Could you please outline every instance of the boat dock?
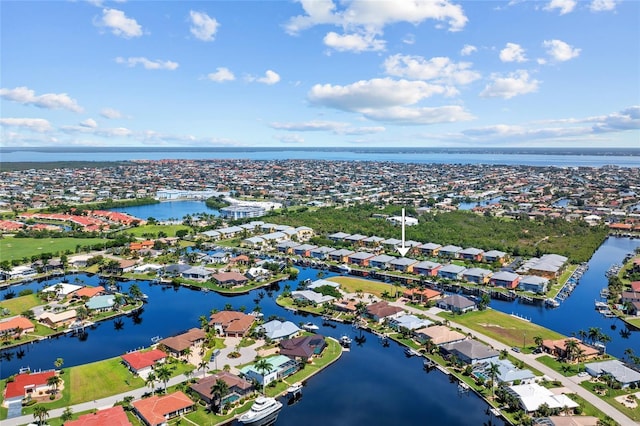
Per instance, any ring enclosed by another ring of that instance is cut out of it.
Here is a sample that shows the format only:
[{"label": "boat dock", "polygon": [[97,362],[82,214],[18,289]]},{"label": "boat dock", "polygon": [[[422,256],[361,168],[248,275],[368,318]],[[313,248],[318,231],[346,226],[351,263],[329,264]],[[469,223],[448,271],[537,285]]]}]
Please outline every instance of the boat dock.
[{"label": "boat dock", "polygon": [[562,287],[555,298],[556,301],[560,302],[565,300],[573,291],[578,284],[580,279],[584,273],[588,268],[588,263],[583,263],[576,268],[576,269],[567,280]]}]

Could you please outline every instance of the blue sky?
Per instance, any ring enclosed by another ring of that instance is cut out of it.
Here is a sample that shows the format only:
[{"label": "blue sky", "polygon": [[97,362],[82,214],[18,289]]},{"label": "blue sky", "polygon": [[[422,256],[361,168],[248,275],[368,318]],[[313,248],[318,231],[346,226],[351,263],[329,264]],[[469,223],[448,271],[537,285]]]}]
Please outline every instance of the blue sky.
[{"label": "blue sky", "polygon": [[566,147],[640,147],[640,2],[614,0],[476,1],[366,0],[240,1],[1,1],[0,146],[271,146],[294,147],[352,146],[392,147],[396,146],[477,147],[491,146]]}]

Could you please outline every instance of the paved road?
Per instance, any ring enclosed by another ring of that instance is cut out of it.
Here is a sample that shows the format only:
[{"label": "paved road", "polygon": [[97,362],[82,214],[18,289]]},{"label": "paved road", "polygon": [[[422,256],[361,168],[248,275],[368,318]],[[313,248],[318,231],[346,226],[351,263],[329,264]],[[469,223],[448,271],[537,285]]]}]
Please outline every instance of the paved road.
[{"label": "paved road", "polygon": [[[579,378],[566,377],[536,360],[536,355],[530,354],[518,353],[511,351],[510,354],[516,358],[526,363],[544,374],[554,380],[559,380],[564,386],[580,396],[604,413],[615,420],[622,426],[636,426],[640,425],[609,404],[579,385]],[[460,328],[463,332],[471,334],[478,337],[498,351],[505,349],[509,350],[510,347],[488,336],[484,335],[455,322],[449,321],[450,326]],[[437,308],[431,308],[428,312],[408,306],[401,302],[392,302],[391,305],[399,306],[408,311],[417,314],[423,314],[435,321],[441,321],[444,319],[436,314],[443,311]]]}]

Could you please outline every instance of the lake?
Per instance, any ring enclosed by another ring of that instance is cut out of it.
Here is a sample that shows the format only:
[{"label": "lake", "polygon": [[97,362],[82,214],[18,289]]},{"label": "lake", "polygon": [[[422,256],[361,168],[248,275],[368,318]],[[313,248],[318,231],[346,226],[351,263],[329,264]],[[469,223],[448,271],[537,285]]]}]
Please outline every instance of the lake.
[{"label": "lake", "polygon": [[215,216],[219,216],[219,210],[207,207],[204,201],[168,201],[159,203],[146,205],[114,208],[108,210],[116,211],[128,214],[140,219],[147,220],[150,216],[160,221],[164,221],[175,220],[182,221],[186,215],[196,215],[202,213],[206,213]]}]

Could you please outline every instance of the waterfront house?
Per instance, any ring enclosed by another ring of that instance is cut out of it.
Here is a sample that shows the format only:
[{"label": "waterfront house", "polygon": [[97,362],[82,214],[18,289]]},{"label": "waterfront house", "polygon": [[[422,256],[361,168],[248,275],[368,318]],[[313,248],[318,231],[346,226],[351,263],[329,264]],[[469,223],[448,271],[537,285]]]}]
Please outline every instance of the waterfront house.
[{"label": "waterfront house", "polygon": [[413,272],[413,267],[419,262],[414,259],[403,257],[397,258],[389,262],[391,269],[397,271],[409,273]]},{"label": "waterfront house", "polygon": [[267,322],[262,325],[257,327],[257,330],[264,332],[266,338],[274,341],[278,341],[282,339],[286,339],[294,337],[302,330],[291,321],[282,321],[275,319]]},{"label": "waterfront house", "polygon": [[146,379],[153,370],[154,366],[165,362],[167,357],[166,353],[159,349],[153,349],[146,351],[137,351],[131,352],[120,356],[125,366],[134,374]]},{"label": "waterfront house", "polygon": [[498,371],[497,380],[501,383],[509,384],[510,385],[517,381],[521,383],[529,383],[535,380],[535,376],[533,372],[527,369],[518,369],[509,359],[499,359],[491,363],[498,365]]},{"label": "waterfront house", "polygon": [[202,330],[198,328],[192,328],[186,332],[178,335],[163,339],[158,342],[159,347],[166,349],[166,352],[175,357],[178,358],[182,357],[187,349],[191,350],[194,352],[202,346],[206,338],[206,333]]},{"label": "waterfront house", "polygon": [[211,390],[217,381],[221,380],[226,383],[228,389],[226,395],[221,395],[221,404],[224,405],[245,397],[254,392],[254,387],[252,383],[234,374],[224,371],[200,379],[195,383],[190,385],[191,389],[200,396],[200,398],[208,404],[211,404],[214,397]]},{"label": "waterfront house", "polygon": [[484,251],[476,248],[470,247],[471,248],[466,248],[461,250],[457,252],[458,257],[464,260],[476,261],[481,261],[483,257]]},{"label": "waterfront house", "polygon": [[57,313],[46,311],[36,317],[38,321],[52,328],[64,327],[75,322],[77,317],[77,313],[75,309],[71,309]]},{"label": "waterfront house", "polygon": [[327,286],[334,287],[332,288],[338,289],[340,286],[340,284],[336,282],[322,279],[318,279],[308,284],[306,288],[309,290],[314,290],[317,288]]},{"label": "waterfront house", "polygon": [[187,395],[180,391],[161,396],[155,395],[135,401],[131,403],[137,416],[148,426],[163,426],[167,425],[169,420],[192,411],[195,404]]},{"label": "waterfront house", "polygon": [[466,335],[443,325],[436,325],[434,326],[421,328],[415,331],[414,333],[417,339],[422,343],[424,343],[428,340],[432,341],[434,344],[439,346],[444,344],[456,342],[466,339]]},{"label": "waterfront house", "polygon": [[439,269],[437,273],[438,276],[445,279],[457,280],[461,278],[462,274],[466,269],[465,267],[453,264],[447,264]]},{"label": "waterfront house", "polygon": [[182,277],[186,279],[194,280],[199,281],[206,281],[215,273],[211,270],[206,268],[200,267],[192,267],[182,272]]},{"label": "waterfront house", "polygon": [[293,248],[293,254],[298,256],[305,257],[311,257],[311,253],[313,249],[314,250],[318,248],[317,246],[309,244],[302,244]]},{"label": "waterfront house", "polygon": [[463,296],[456,294],[449,296],[445,297],[437,302],[437,307],[446,310],[456,313],[462,313],[477,309],[477,306],[475,302]]},{"label": "waterfront house", "polygon": [[549,279],[543,277],[532,275],[525,275],[527,276],[522,276],[518,285],[521,290],[537,293],[540,294],[546,293],[549,282]]},{"label": "waterfront house", "polygon": [[298,371],[299,367],[299,363],[295,360],[283,355],[276,355],[264,359],[271,366],[268,371],[257,370],[254,364],[247,365],[239,370],[242,375],[250,381],[254,380],[260,385],[265,386],[274,381],[282,379]]},{"label": "waterfront house", "polygon": [[340,263],[345,263],[348,261],[348,257],[354,253],[353,251],[346,249],[339,249],[334,251],[333,251],[328,254],[329,260]]},{"label": "waterfront house", "polygon": [[599,377],[602,375],[607,374],[613,377],[616,381],[620,383],[622,388],[627,388],[632,384],[640,385],[640,372],[630,368],[624,363],[619,360],[609,360],[605,361],[585,364],[585,371],[594,377]]},{"label": "waterfront house", "polygon": [[3,406],[7,407],[11,404],[15,404],[32,399],[47,396],[51,390],[51,386],[47,384],[49,379],[57,374],[53,369],[48,371],[33,373],[25,373],[17,374],[12,381],[8,381],[5,388],[4,395]]},{"label": "waterfront house", "polygon": [[469,282],[477,284],[487,284],[492,274],[492,271],[486,269],[480,268],[470,268],[465,270],[462,274],[463,279]]},{"label": "waterfront house", "polygon": [[506,260],[506,253],[501,251],[495,250],[491,250],[484,253],[483,256],[485,262],[490,263],[499,262],[497,263],[503,264]]},{"label": "waterfront house", "polygon": [[332,304],[336,311],[352,313],[355,313],[358,309],[355,302],[353,300],[345,299],[337,299],[339,300],[334,300]]},{"label": "waterfront house", "polygon": [[42,293],[54,293],[55,297],[59,299],[62,299],[71,294],[82,288],[82,286],[68,283],[66,282],[61,282],[47,287],[42,290]]},{"label": "waterfront house", "polygon": [[495,286],[504,287],[510,289],[514,289],[519,285],[521,277],[515,273],[504,271],[498,271],[491,276],[490,281],[491,285]]},{"label": "waterfront house", "polygon": [[438,272],[442,266],[440,263],[433,262],[429,261],[423,261],[418,263],[413,266],[413,271],[415,274],[427,276],[437,276]]},{"label": "waterfront house", "polygon": [[248,279],[259,282],[264,281],[268,279],[272,276],[272,272],[270,270],[260,267],[253,267],[248,269],[245,275]]},{"label": "waterfront house", "polygon": [[338,232],[327,236],[327,238],[335,242],[343,242],[351,234],[349,234],[342,232]]},{"label": "waterfront house", "polygon": [[17,316],[7,320],[3,320],[0,324],[0,335],[13,336],[11,337],[17,338],[26,334],[34,332],[35,327],[31,321],[27,318],[23,316]]},{"label": "waterfront house", "polygon": [[395,306],[390,305],[387,301],[379,301],[366,306],[365,311],[366,316],[377,322],[382,322],[386,319],[390,319],[395,318],[400,316],[405,312],[402,308]]},{"label": "waterfront house", "polygon": [[277,244],[276,249],[279,253],[287,254],[288,255],[293,254],[293,249],[298,246],[300,245],[300,244],[294,241],[288,240],[281,242]]},{"label": "waterfront house", "polygon": [[211,276],[220,286],[230,288],[228,287],[241,286],[246,285],[249,281],[247,277],[237,272],[224,272],[222,273],[216,273]]},{"label": "waterfront house", "polygon": [[68,259],[68,265],[73,268],[83,268],[87,266],[88,262],[94,256],[87,254],[78,254],[80,255],[70,256]]},{"label": "waterfront house", "polygon": [[445,246],[440,248],[438,255],[443,258],[455,259],[459,257],[458,254],[462,249],[463,248],[458,246],[452,245],[447,245]]},{"label": "waterfront house", "polygon": [[628,303],[636,302],[640,302],[640,292],[630,291],[623,291],[621,294],[621,302],[623,303],[630,302]]},{"label": "waterfront house", "polygon": [[363,267],[368,267],[371,259],[375,257],[375,255],[371,253],[363,252],[358,252],[348,256],[348,263],[356,265]]},{"label": "waterfront house", "polygon": [[324,246],[313,249],[311,249],[310,252],[311,257],[316,259],[323,260],[329,259],[328,258],[328,254],[336,250],[335,248]]},{"label": "waterfront house", "polygon": [[551,279],[556,278],[562,271],[568,259],[567,257],[555,254],[546,254],[538,259],[534,258],[530,259],[531,260],[524,265],[528,273],[539,276]]},{"label": "waterfront house", "polygon": [[300,362],[308,362],[315,356],[319,356],[327,345],[324,336],[316,334],[281,340],[279,344],[280,350],[279,349],[280,354]]},{"label": "waterfront house", "polygon": [[628,314],[631,315],[640,316],[640,301],[633,301],[635,302],[630,302],[629,307]]},{"label": "waterfront house", "polygon": [[249,331],[255,320],[254,316],[235,311],[222,311],[212,314],[210,317],[209,325],[215,329],[218,334],[228,337],[244,337]]},{"label": "waterfront house", "polygon": [[406,314],[398,317],[389,319],[388,324],[391,328],[397,331],[403,328],[413,331],[419,329],[423,328],[428,327],[434,323],[427,319],[420,318],[414,315],[410,314]]},{"label": "waterfront house", "polygon": [[428,256],[436,256],[440,253],[439,252],[442,247],[440,244],[432,243],[428,242],[430,243],[424,243],[417,247],[422,254]]},{"label": "waterfront house", "polygon": [[71,420],[64,423],[65,426],[132,426],[122,405],[116,405],[110,408],[100,409],[97,411],[79,416],[77,420]]},{"label": "waterfront house", "polygon": [[480,362],[484,362],[488,363],[497,361],[499,357],[499,352],[493,349],[485,344],[473,339],[466,339],[461,341],[445,344],[441,346],[441,352],[450,356],[456,356],[461,361],[468,364],[475,364]]},{"label": "waterfront house", "polygon": [[225,264],[229,262],[230,256],[228,252],[223,251],[219,251],[210,255],[211,263],[220,264]]},{"label": "waterfront house", "polygon": [[536,383],[529,383],[527,384],[515,385],[507,387],[507,391],[518,399],[520,407],[527,413],[532,413],[536,411],[545,403],[551,409],[575,408],[580,405],[563,394],[555,394],[550,390]]},{"label": "waterfront house", "polygon": [[441,297],[442,293],[436,290],[428,288],[414,288],[410,289],[403,290],[403,296],[415,302],[423,303],[428,301],[435,300]]},{"label": "waterfront house", "polygon": [[542,341],[542,350],[560,359],[566,359],[568,354],[566,349],[567,345],[567,341],[571,340],[576,342],[581,352],[581,359],[588,360],[596,357],[600,355],[600,351],[590,346],[586,345],[576,338],[568,338],[564,339],[554,340],[547,339]]},{"label": "waterfront house", "polygon": [[137,265],[139,261],[132,259],[119,259],[116,265],[107,268],[106,272],[113,274],[117,274],[120,275],[126,273],[132,272]]},{"label": "waterfront house", "polygon": [[103,295],[91,297],[85,304],[86,308],[92,313],[112,311],[116,305],[115,300],[115,296],[110,294],[111,295]]},{"label": "waterfront house", "polygon": [[19,265],[21,266],[16,266],[11,269],[8,273],[7,279],[24,279],[33,277],[37,275],[37,271],[34,267],[23,265]]},{"label": "waterfront house", "polygon": [[396,259],[395,257],[384,254],[380,254],[380,255],[373,257],[369,259],[369,267],[385,270],[390,267],[390,262]]},{"label": "waterfront house", "polygon": [[169,277],[177,277],[181,276],[183,272],[188,270],[191,269],[191,266],[186,264],[170,264],[172,265],[168,265],[163,268],[163,275]]},{"label": "waterfront house", "polygon": [[312,290],[297,290],[290,293],[293,300],[295,300],[307,302],[317,306],[320,306],[327,302],[334,301],[335,297],[329,295],[325,295],[316,292]]}]

